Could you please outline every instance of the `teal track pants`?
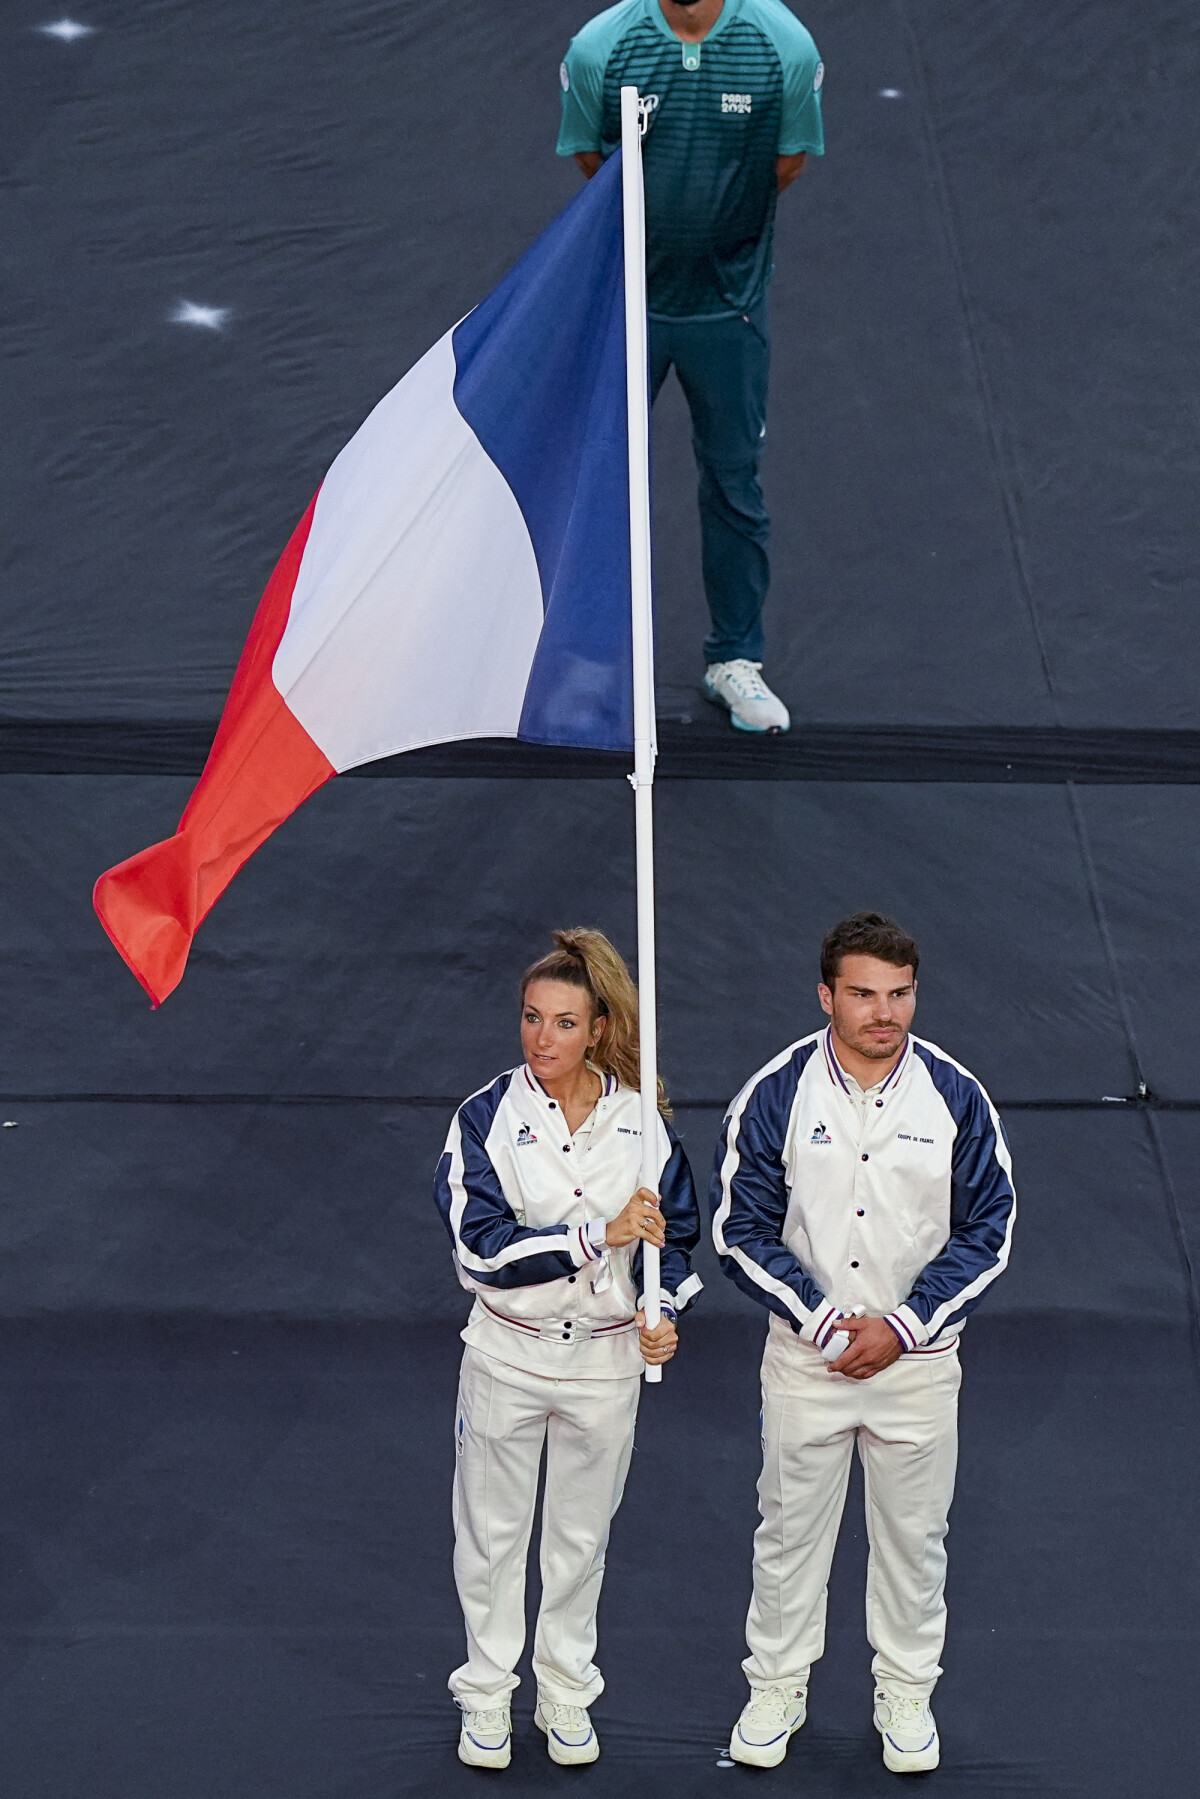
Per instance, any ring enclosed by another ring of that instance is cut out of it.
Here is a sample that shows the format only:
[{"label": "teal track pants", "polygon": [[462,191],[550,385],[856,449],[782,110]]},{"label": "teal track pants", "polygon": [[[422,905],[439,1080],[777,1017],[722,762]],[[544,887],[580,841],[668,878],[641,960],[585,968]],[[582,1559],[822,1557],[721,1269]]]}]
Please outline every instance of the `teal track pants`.
[{"label": "teal track pants", "polygon": [[744,657],[761,662],[764,651],[761,615],[769,583],[769,524],[758,474],[764,439],[769,360],[767,306],[764,300],[747,315],[704,321],[649,320],[649,366],[651,401],[655,399],[673,365],[690,408],[698,470],[703,579],[713,628],[704,645],[705,665]]}]

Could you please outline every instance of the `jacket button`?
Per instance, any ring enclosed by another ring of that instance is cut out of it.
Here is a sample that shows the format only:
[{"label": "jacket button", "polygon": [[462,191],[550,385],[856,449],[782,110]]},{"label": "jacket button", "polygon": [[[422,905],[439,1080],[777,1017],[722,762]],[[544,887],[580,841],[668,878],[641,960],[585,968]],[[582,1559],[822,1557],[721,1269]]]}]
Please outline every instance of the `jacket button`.
[{"label": "jacket button", "polygon": [[549,1104],[549,1109],[556,1109],[556,1102],[550,1101]]},{"label": "jacket button", "polygon": [[850,1264],[851,1268],[857,1269],[859,1266],[859,1262],[856,1260],[852,1260]]},{"label": "jacket button", "polygon": [[573,1274],[568,1277],[569,1284],[575,1284],[577,1277]]},{"label": "jacket button", "polygon": [[573,1194],[577,1197],[582,1197],[583,1191],[582,1189],[575,1189]]},{"label": "jacket button", "polygon": [[570,1153],[571,1144],[563,1145],[563,1153]]},{"label": "jacket button", "polygon": [[860,1217],[864,1216],[864,1209],[861,1208],[857,1210],[856,1215]]},{"label": "jacket button", "polygon": [[883,1099],[877,1099],[875,1103],[877,1108],[881,1108],[884,1104]]},{"label": "jacket button", "polygon": [[570,1340],[570,1332],[565,1330],[562,1334],[563,1340]]},{"label": "jacket button", "polygon": [[860,1159],[864,1162],[868,1162],[869,1158],[868,1154],[863,1153]]}]

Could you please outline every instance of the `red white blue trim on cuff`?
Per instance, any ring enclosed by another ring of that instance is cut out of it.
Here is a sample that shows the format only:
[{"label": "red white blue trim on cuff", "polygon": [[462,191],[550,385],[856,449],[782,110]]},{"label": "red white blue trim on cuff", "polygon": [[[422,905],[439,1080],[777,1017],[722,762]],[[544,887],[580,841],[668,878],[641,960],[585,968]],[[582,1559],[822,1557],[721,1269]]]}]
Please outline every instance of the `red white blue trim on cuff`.
[{"label": "red white blue trim on cuff", "polygon": [[818,1316],[813,1328],[812,1343],[819,1349],[824,1349],[843,1317],[843,1313],[834,1305],[827,1302],[825,1308]]},{"label": "red white blue trim on cuff", "polygon": [[918,1347],[917,1340],[910,1328],[897,1311],[884,1316],[884,1320],[891,1328],[899,1340],[902,1351],[907,1352]]},{"label": "red white blue trim on cuff", "polygon": [[603,1252],[593,1244],[589,1235],[588,1223],[574,1228],[578,1246],[578,1261],[577,1265],[581,1266],[588,1262],[602,1260]]}]

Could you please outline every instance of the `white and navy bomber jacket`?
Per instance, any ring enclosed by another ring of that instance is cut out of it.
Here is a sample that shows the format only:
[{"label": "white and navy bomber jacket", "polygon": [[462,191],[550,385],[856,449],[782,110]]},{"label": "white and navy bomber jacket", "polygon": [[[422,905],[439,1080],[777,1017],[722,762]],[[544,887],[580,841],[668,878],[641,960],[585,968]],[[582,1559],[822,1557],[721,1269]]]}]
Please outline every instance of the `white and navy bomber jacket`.
[{"label": "white and navy bomber jacket", "polygon": [[726,1274],[816,1348],[826,1345],[842,1315],[857,1307],[887,1319],[906,1351],[925,1355],[953,1349],[965,1319],[1007,1264],[1016,1209],[1010,1155],[999,1119],[981,1083],[935,1045],[910,1036],[890,1077],[862,1099],[838,1064],[828,1028],[791,1045],[752,1078],[729,1107],[717,1148],[711,1190],[714,1243]]},{"label": "white and navy bomber jacket", "polygon": [[[641,1157],[640,1095],[608,1074],[593,1114],[572,1138],[562,1111],[525,1065],[505,1073],[463,1103],[454,1116],[436,1176],[436,1200],[450,1234],[460,1281],[477,1296],[463,1339],[500,1361],[557,1378],[613,1378],[639,1372],[641,1365],[634,1315],[638,1307],[641,1243],[611,1250],[604,1245],[605,1229],[638,1188]],[[702,1286],[690,1269],[690,1257],[701,1230],[691,1168],[667,1121],[658,1117],[659,1194],[667,1232],[660,1264],[664,1306],[678,1313]]]}]

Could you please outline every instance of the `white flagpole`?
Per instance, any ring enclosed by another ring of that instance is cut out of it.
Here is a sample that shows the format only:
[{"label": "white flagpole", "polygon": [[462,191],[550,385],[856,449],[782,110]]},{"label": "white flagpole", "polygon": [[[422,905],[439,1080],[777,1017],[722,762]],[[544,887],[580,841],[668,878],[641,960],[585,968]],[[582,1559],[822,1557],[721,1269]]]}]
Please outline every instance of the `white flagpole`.
[{"label": "white flagpole", "polygon": [[[649,413],[644,204],[639,97],[636,86],[620,88],[621,119],[632,611],[634,750],[636,873],[641,1092],[641,1185],[656,1193],[659,1185],[658,1146],[655,912],[653,820],[653,781],[656,752],[653,627],[651,581],[649,465]],[[661,1320],[660,1257],[658,1248],[643,1243],[643,1292],[647,1326],[653,1328]],[[661,1382],[661,1367],[645,1365],[646,1381]]]}]

